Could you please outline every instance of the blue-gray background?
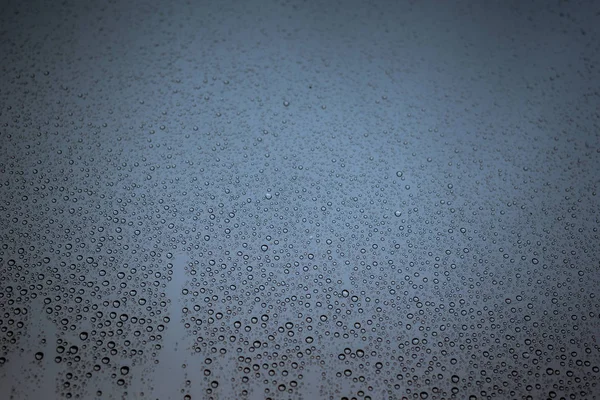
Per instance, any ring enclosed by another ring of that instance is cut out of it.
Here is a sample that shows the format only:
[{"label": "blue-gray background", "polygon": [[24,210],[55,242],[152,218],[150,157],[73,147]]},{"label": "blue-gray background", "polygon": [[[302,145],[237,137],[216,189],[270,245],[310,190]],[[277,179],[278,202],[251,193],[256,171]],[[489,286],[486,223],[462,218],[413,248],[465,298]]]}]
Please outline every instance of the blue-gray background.
[{"label": "blue-gray background", "polygon": [[599,205],[600,138],[600,4],[593,1],[222,1],[4,1],[0,7],[0,398],[165,399],[418,399],[600,398]]}]

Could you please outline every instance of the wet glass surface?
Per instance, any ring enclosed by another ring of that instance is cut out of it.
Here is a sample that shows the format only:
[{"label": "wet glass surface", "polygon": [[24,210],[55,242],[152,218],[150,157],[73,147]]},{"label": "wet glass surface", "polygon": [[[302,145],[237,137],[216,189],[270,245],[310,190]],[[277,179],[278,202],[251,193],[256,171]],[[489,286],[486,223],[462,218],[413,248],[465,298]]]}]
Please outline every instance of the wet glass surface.
[{"label": "wet glass surface", "polygon": [[435,2],[242,1],[176,2],[122,1],[4,2],[0,17],[0,399],[591,399],[600,397],[600,302],[599,175],[600,167],[599,8],[597,2]]}]

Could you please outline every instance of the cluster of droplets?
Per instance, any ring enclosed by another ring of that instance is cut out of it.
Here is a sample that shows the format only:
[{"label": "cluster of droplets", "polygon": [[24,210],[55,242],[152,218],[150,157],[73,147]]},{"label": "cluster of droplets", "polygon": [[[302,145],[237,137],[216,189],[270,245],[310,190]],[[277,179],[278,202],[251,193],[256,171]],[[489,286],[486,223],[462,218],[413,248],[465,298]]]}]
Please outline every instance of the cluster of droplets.
[{"label": "cluster of droplets", "polygon": [[[0,18],[12,40],[1,48],[7,77],[0,101],[0,379],[41,386],[43,374],[53,374],[55,395],[66,398],[154,397],[161,389],[157,376],[173,357],[181,367],[170,381],[182,399],[249,398],[437,399],[456,398],[588,398],[600,389],[599,327],[600,323],[597,200],[598,147],[588,102],[552,122],[540,117],[534,105],[525,124],[493,119],[493,129],[481,120],[502,113],[499,99],[490,110],[460,83],[445,89],[462,97],[452,113],[437,93],[424,101],[417,95],[409,106],[377,87],[396,84],[393,71],[384,71],[386,83],[379,85],[379,66],[355,95],[352,80],[331,79],[329,54],[341,52],[339,44],[319,56],[323,70],[276,58],[240,69],[238,63],[219,59],[216,65],[236,65],[226,71],[214,67],[202,80],[169,60],[188,63],[171,44],[141,47],[137,53],[102,22],[127,13],[112,3],[87,23],[59,24],[65,18],[80,18],[78,11],[68,10],[58,18],[38,18],[33,10],[13,10]],[[106,43],[63,55],[80,44],[71,43],[52,54],[40,50],[46,42],[32,26],[43,20],[45,30],[76,38],[70,27],[90,24]],[[528,83],[526,88],[552,99],[566,74],[541,72],[548,84]],[[301,73],[296,93],[275,91],[258,70],[289,82],[289,70]],[[173,34],[170,19],[150,9],[154,30],[139,36]],[[568,68],[592,76],[592,57],[583,57],[586,68]],[[133,60],[114,73],[112,60]],[[214,41],[205,50],[189,54],[217,54]],[[503,73],[494,72],[481,80],[495,82]],[[278,25],[273,37],[291,37]],[[190,72],[201,64],[191,56]],[[495,93],[509,96],[508,90],[499,87]],[[574,27],[561,21],[564,33]],[[140,62],[153,66],[139,71]]]}]

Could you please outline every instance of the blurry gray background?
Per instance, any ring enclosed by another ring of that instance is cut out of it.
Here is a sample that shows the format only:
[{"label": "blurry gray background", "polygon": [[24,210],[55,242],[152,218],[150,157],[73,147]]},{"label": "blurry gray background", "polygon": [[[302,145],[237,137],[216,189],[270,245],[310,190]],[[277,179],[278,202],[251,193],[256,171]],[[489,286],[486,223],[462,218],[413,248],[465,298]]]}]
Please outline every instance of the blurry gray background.
[{"label": "blurry gray background", "polygon": [[600,3],[592,1],[222,1],[4,1],[0,7],[0,399],[526,399],[600,399],[600,363],[599,116]]}]

